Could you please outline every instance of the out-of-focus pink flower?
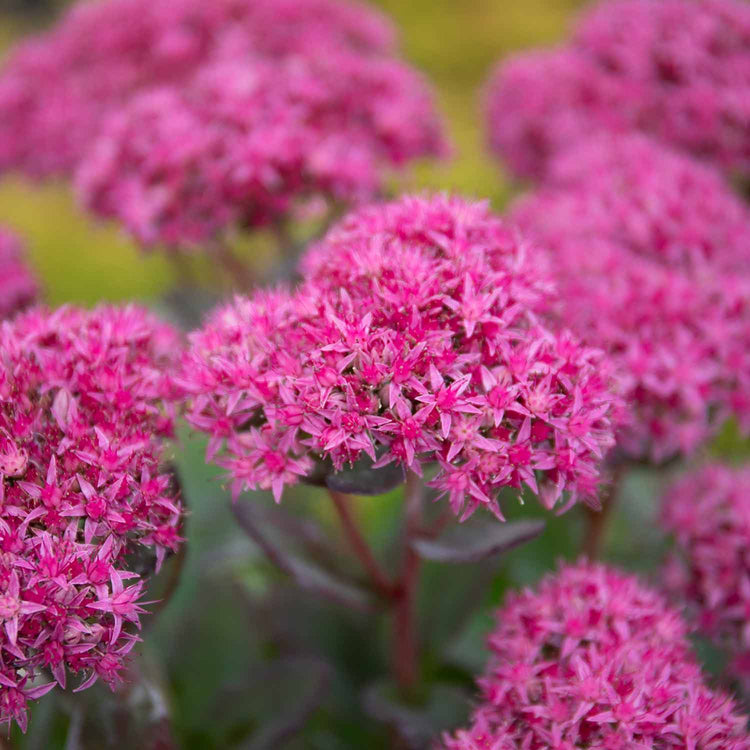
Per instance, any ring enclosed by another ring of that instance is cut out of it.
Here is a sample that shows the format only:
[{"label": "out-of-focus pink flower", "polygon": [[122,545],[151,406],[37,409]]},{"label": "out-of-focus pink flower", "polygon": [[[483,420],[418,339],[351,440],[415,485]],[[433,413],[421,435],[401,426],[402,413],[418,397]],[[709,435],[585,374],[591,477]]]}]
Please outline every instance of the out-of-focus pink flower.
[{"label": "out-of-focus pink flower", "polygon": [[568,45],[553,51],[526,52],[501,64],[489,84],[487,114],[491,145],[516,175],[538,179],[546,177],[550,157],[579,141],[586,141],[597,129],[620,132],[628,127],[645,132],[666,143],[709,161],[723,170],[748,173],[750,166],[750,6],[743,0],[607,0],[583,14]]},{"label": "out-of-focus pink flower", "polygon": [[19,45],[12,53],[0,77],[0,169],[17,169],[36,177],[71,173],[98,133],[103,120],[137,92],[149,87],[186,82],[225,46],[273,59],[303,53],[313,57],[343,48],[369,55],[392,55],[396,36],[389,22],[374,10],[351,0],[131,0],[107,0],[103,2],[78,2],[53,29]]},{"label": "out-of-focus pink flower", "polygon": [[[617,134],[602,133],[562,152],[551,160],[545,186],[556,192],[552,202],[558,201],[562,191],[566,191],[570,205],[562,203],[560,210],[552,211],[547,220],[540,213],[534,217],[547,238],[567,234],[591,234],[622,244],[629,250],[667,265],[702,272],[703,263],[710,263],[711,267],[746,273],[750,270],[750,209],[714,169],[640,134]],[[574,215],[575,220],[567,231],[562,223]]]},{"label": "out-of-focus pink flower", "polygon": [[582,17],[573,35],[573,45],[603,69],[624,80],[634,83],[644,94],[640,127],[666,143],[712,162],[720,168],[746,173],[750,170],[750,6],[741,0],[609,0],[600,3]]},{"label": "out-of-focus pink flower", "polygon": [[663,495],[662,522],[666,530],[674,535],[676,550],[668,563],[665,582],[677,601],[687,606],[688,612],[701,631],[727,649],[733,659],[734,671],[747,687],[750,683],[750,564],[747,553],[750,542],[750,467],[733,468],[715,462],[688,473],[669,486]]},{"label": "out-of-focus pink flower", "polygon": [[750,423],[750,400],[747,396],[750,373],[750,277],[749,212],[713,171],[640,136],[603,136],[553,159],[548,184],[517,202],[509,215],[547,251],[547,263],[559,286],[557,313],[561,323],[577,332],[584,340],[607,351],[619,372],[621,389],[633,414],[620,436],[621,445],[631,456],[659,461],[680,453],[688,454],[713,435],[732,412],[738,416],[744,428]]},{"label": "out-of-focus pink flower", "polygon": [[37,281],[23,258],[23,249],[20,240],[13,234],[0,226],[0,319],[7,318],[34,302],[40,290]]},{"label": "out-of-focus pink flower", "polygon": [[284,487],[311,473],[316,459],[329,461],[336,470],[366,454],[380,466],[394,461],[420,474],[425,463],[436,463],[440,469],[432,484],[449,497],[452,510],[466,516],[482,505],[502,517],[496,494],[501,487],[529,485],[550,508],[568,491],[570,503],[578,497],[594,502],[600,459],[612,443],[612,420],[615,403],[601,352],[581,346],[570,334],[546,331],[534,312],[546,305],[548,290],[529,245],[481,205],[441,196],[430,198],[410,197],[350,214],[302,259],[303,282],[297,290],[258,294],[218,310],[201,332],[195,333],[183,365],[182,384],[191,396],[188,419],[195,427],[210,434],[209,456],[230,470],[236,494],[247,488],[271,489],[278,500]]},{"label": "out-of-focus pink flower", "polygon": [[502,61],[493,73],[485,94],[485,106],[490,147],[518,178],[540,179],[546,176],[549,159],[572,144],[598,130],[625,132],[635,127],[634,102],[638,101],[640,93],[637,88],[602,71],[584,55],[566,47],[557,49],[526,52]]},{"label": "out-of-focus pink flower", "polygon": [[542,580],[536,592],[528,590],[514,596],[497,612],[497,625],[490,637],[491,662],[485,677],[479,681],[483,700],[474,712],[470,726],[444,738],[446,750],[573,750],[582,746],[610,750],[682,750],[689,747],[704,750],[747,750],[750,746],[745,717],[739,714],[731,698],[708,687],[691,653],[685,625],[677,611],[670,608],[659,594],[642,585],[636,578],[598,564],[580,563],[566,567]]},{"label": "out-of-focus pink flower", "polygon": [[442,153],[445,144],[426,87],[415,73],[394,59],[367,57],[347,51],[331,50],[317,58],[299,56],[277,61],[259,59],[218,63],[202,71],[191,85],[163,88],[143,94],[111,118],[88,157],[82,161],[77,180],[84,202],[98,214],[119,219],[143,245],[189,246],[207,241],[231,225],[250,227],[282,218],[302,202],[316,196],[330,202],[356,202],[380,190],[387,170],[423,155]]},{"label": "out-of-focus pink flower", "polygon": [[101,678],[113,686],[126,656],[137,640],[131,626],[138,627],[144,581],[129,566],[129,555],[140,548],[152,552],[157,571],[166,554],[178,547],[181,505],[168,474],[164,474],[162,438],[172,435],[174,389],[167,371],[180,353],[174,332],[138,308],[103,307],[90,312],[67,307],[51,312],[37,307],[0,325],[0,616],[3,648],[0,654],[0,721],[14,720],[25,729],[27,698],[36,698],[50,686],[37,686],[36,678],[47,668],[58,685],[65,687],[67,672],[85,674],[80,690]]}]

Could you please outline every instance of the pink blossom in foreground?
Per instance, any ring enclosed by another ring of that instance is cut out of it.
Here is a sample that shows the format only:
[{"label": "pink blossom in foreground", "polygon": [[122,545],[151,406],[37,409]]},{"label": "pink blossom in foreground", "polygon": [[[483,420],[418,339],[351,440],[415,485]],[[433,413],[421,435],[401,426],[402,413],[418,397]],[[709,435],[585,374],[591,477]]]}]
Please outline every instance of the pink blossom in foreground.
[{"label": "pink blossom in foreground", "polygon": [[35,301],[39,292],[39,287],[37,281],[28,267],[23,257],[23,249],[20,240],[10,232],[0,227],[0,319],[9,317]]},{"label": "pink blossom in foreground", "polygon": [[750,545],[750,467],[733,468],[716,463],[711,463],[685,475],[668,487],[663,496],[662,524],[675,537],[676,551],[667,568],[665,584],[679,602],[687,605],[688,612],[697,623],[700,630],[728,650],[733,659],[733,670],[746,686],[750,684],[750,565],[747,552]]},{"label": "pink blossom in foreground", "polygon": [[501,63],[490,82],[487,95],[487,124],[492,148],[517,176],[545,179],[551,157],[598,131],[621,132],[632,129],[647,133],[668,145],[711,162],[722,170],[744,174],[750,170],[750,6],[744,0],[606,0],[582,15],[567,46],[547,51],[524,52]]},{"label": "pink blossom in foreground", "polygon": [[554,159],[550,184],[524,197],[511,209],[510,216],[547,251],[547,262],[558,284],[557,316],[590,344],[606,349],[619,374],[621,391],[631,411],[631,420],[620,432],[619,443],[630,456],[660,461],[679,453],[689,454],[714,435],[728,415],[735,414],[745,429],[750,429],[750,266],[749,213],[711,170],[636,136],[618,138],[606,136]]},{"label": "pink blossom in foreground", "polygon": [[[36,308],[0,325],[0,691],[0,722],[16,721],[23,730],[26,726],[26,703],[57,684],[65,688],[67,673],[82,674],[81,690],[101,678],[113,687],[126,657],[138,638],[132,630],[139,626],[145,580],[130,567],[130,555],[140,549],[149,552],[158,570],[166,554],[178,547],[181,506],[169,475],[164,472],[162,438],[172,435],[172,388],[166,371],[179,352],[174,332],[138,308],[102,307],[90,312],[66,307],[53,312]],[[40,683],[45,672],[51,672],[54,683]]]},{"label": "pink blossom in foreground", "polygon": [[330,203],[359,201],[382,189],[386,168],[399,166],[419,156],[442,153],[445,145],[423,80],[405,66],[387,58],[367,58],[358,54],[331,51],[317,58],[293,57],[280,62],[260,59],[218,63],[202,71],[191,86],[166,87],[140,95],[110,119],[88,157],[83,160],[77,178],[79,191],[88,207],[102,216],[118,218],[143,246],[191,247],[210,239],[230,226],[252,227],[284,218],[304,201],[316,196]]},{"label": "pink blossom in foreground", "polygon": [[127,0],[108,0],[100,2],[78,2],[52,29],[24,42],[13,50],[0,75],[0,169],[16,169],[36,177],[71,173],[100,129],[103,120],[136,93],[152,86],[184,84],[229,42],[233,49],[272,59],[303,53],[315,59],[321,51],[350,50],[367,55],[392,55],[395,35],[390,23],[375,10],[350,0]]},{"label": "pink blossom in foreground", "polygon": [[599,351],[583,347],[569,333],[552,334],[533,313],[546,302],[547,284],[538,273],[531,248],[482,205],[437,195],[431,198],[406,197],[392,203],[365,208],[348,216],[302,260],[303,282],[296,290],[260,293],[217,310],[202,331],[194,334],[183,367],[182,384],[191,396],[188,417],[192,425],[210,435],[209,457],[229,470],[236,494],[250,488],[271,489],[278,501],[284,487],[312,473],[316,460],[328,461],[337,471],[365,454],[380,466],[394,461],[420,474],[425,464],[436,463],[440,471],[432,482],[464,518],[483,505],[502,518],[497,496],[499,488],[529,486],[552,508],[566,491],[569,503],[580,497],[594,504],[600,459],[612,443],[613,398],[605,364]]},{"label": "pink blossom in foreground", "polygon": [[524,52],[500,62],[490,78],[485,95],[485,106],[490,147],[517,177],[540,179],[546,175],[549,159],[572,144],[598,130],[625,132],[636,126],[633,110],[640,94],[637,86],[630,86],[601,70],[584,55],[567,48]]},{"label": "pink blossom in foreground", "polygon": [[583,562],[567,566],[544,579],[536,589],[513,595],[497,613],[497,624],[489,639],[491,662],[485,676],[479,681],[482,697],[469,726],[443,738],[445,750],[574,750],[581,747],[614,750],[747,750],[750,746],[745,717],[739,714],[731,698],[707,686],[690,650],[685,625],[677,611],[669,608],[663,598],[631,576],[598,564]]}]

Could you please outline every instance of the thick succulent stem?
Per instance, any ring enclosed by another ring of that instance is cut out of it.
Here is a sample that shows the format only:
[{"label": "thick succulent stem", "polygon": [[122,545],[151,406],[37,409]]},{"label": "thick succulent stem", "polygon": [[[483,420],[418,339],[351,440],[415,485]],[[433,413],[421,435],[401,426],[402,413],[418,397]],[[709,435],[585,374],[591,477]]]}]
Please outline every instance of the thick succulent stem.
[{"label": "thick succulent stem", "polygon": [[393,594],[393,587],[388,576],[374,555],[355,518],[351,508],[349,496],[329,489],[329,493],[340,520],[343,530],[352,550],[367,573],[375,590],[385,598],[391,598]]},{"label": "thick succulent stem", "polygon": [[583,554],[591,560],[599,559],[602,554],[612,514],[618,498],[627,465],[623,462],[619,462],[612,467],[612,478],[610,484],[604,488],[601,498],[602,506],[598,511],[585,505],[586,525],[584,533]]},{"label": "thick succulent stem", "polygon": [[421,479],[410,471],[407,478],[405,498],[405,520],[403,538],[402,572],[396,588],[393,640],[393,655],[394,669],[398,686],[402,693],[407,696],[412,692],[418,681],[418,646],[416,613],[416,600],[420,569],[420,559],[412,547],[413,538],[420,533],[422,518],[422,493],[423,485]]},{"label": "thick succulent stem", "polygon": [[217,240],[214,244],[213,248],[216,258],[226,272],[233,285],[244,292],[249,292],[254,288],[256,280],[249,267],[239,258],[228,244],[222,240]]}]

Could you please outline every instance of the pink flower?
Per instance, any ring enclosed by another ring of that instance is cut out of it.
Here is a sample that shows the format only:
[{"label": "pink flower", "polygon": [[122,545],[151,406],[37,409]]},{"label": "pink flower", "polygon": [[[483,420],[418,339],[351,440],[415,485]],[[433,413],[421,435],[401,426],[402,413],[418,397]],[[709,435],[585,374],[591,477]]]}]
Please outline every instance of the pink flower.
[{"label": "pink flower", "polygon": [[490,81],[487,97],[487,120],[491,146],[517,176],[545,179],[551,157],[598,131],[621,132],[627,129],[638,130],[727,171],[746,173],[750,167],[750,144],[747,125],[750,114],[750,7],[740,0],[607,0],[581,15],[569,44],[551,51],[525,52],[500,64]]},{"label": "pink flower", "polygon": [[256,57],[215,63],[201,71],[192,83],[148,91],[109,118],[95,146],[81,164],[77,177],[79,191],[89,208],[101,215],[118,219],[146,248],[157,244],[186,248],[211,239],[232,226],[252,227],[279,220],[296,212],[314,196],[329,204],[361,201],[381,189],[387,167],[398,167],[418,157],[442,152],[445,146],[424,81],[403,64],[384,57],[367,57],[356,52],[331,50],[318,57],[298,56],[277,60]]},{"label": "pink flower", "polygon": [[10,317],[18,311],[35,301],[39,292],[39,285],[24,260],[21,242],[10,232],[0,227],[0,319]]},{"label": "pink flower", "polygon": [[[720,174],[710,167],[660,144],[652,139],[635,133],[617,135],[603,133],[567,150],[550,160],[545,187],[554,193],[551,208],[559,201],[559,206],[546,217],[536,213],[534,219],[547,238],[562,235],[567,213],[575,213],[576,219],[567,233],[595,235],[622,244],[630,251],[666,264],[703,272],[703,266],[707,261],[714,267],[747,273],[750,269],[750,241],[747,237],[750,215],[747,205],[736,195]],[[563,189],[569,197],[561,199]]]},{"label": "pink flower", "polygon": [[556,49],[523,52],[499,62],[488,83],[485,95],[485,113],[490,147],[519,178],[541,179],[546,176],[549,159],[572,144],[598,130],[625,132],[635,127],[636,120],[633,110],[641,94],[638,86],[617,78],[600,68],[584,54],[572,49],[562,47]]},{"label": "pink flower", "polygon": [[480,504],[503,518],[496,495],[501,487],[529,485],[550,508],[567,492],[571,503],[580,496],[593,502],[601,458],[611,444],[614,398],[610,390],[606,365],[598,351],[583,347],[569,334],[553,334],[543,327],[535,312],[548,304],[549,285],[539,273],[530,247],[482,205],[437,195],[431,198],[406,197],[392,203],[364,208],[348,216],[301,261],[304,280],[296,290],[261,293],[218,310],[201,332],[194,334],[183,364],[182,385],[190,395],[188,421],[211,436],[208,455],[230,471],[236,493],[252,488],[271,489],[278,500],[284,487],[310,474],[318,460],[339,470],[366,454],[378,467],[394,461],[419,473],[428,462],[440,467],[432,484],[449,497],[453,511],[466,517]]},{"label": "pink flower", "polygon": [[469,727],[444,738],[445,750],[565,750],[586,747],[614,750],[661,750],[691,748],[703,750],[744,750],[750,747],[745,718],[738,714],[731,698],[708,688],[691,653],[685,626],[677,611],[669,608],[660,595],[644,586],[635,578],[599,564],[580,563],[566,567],[542,580],[537,592],[529,590],[511,596],[497,614],[497,625],[490,637],[491,662],[485,676],[479,680],[483,700],[475,710]]},{"label": "pink flower", "polygon": [[669,562],[665,583],[680,603],[686,604],[690,615],[704,633],[726,648],[733,658],[736,673],[746,685],[750,684],[747,666],[750,653],[750,566],[747,559],[747,549],[750,542],[750,470],[746,467],[731,468],[717,463],[711,463],[688,473],[670,485],[663,495],[662,521],[666,530],[674,535],[676,550]]},{"label": "pink flower", "polygon": [[711,162],[724,170],[746,173],[750,170],[750,136],[747,125],[750,114],[750,5],[740,0],[608,0],[598,4],[581,18],[573,35],[573,45],[602,68],[621,79],[636,84],[643,93],[639,127],[668,144]]},{"label": "pink flower", "polygon": [[0,656],[0,721],[14,720],[25,729],[27,698],[36,698],[52,685],[37,686],[36,679],[48,667],[58,685],[65,686],[67,672],[88,674],[79,690],[101,677],[114,685],[126,655],[138,638],[127,625],[138,627],[144,581],[130,569],[130,555],[137,549],[149,549],[157,571],[167,553],[176,549],[182,508],[168,475],[163,473],[163,439],[172,435],[174,389],[166,372],[180,351],[176,334],[141,309],[102,307],[90,312],[65,307],[54,312],[36,308],[0,325],[0,618],[3,635]]},{"label": "pink flower", "polygon": [[750,399],[746,397],[750,375],[750,249],[746,229],[750,224],[750,213],[713,171],[637,135],[614,137],[605,134],[552,160],[548,185],[521,199],[511,210],[511,217],[547,250],[547,263],[559,286],[557,317],[592,345],[606,349],[619,373],[621,390],[632,416],[620,434],[621,447],[632,456],[660,461],[679,453],[689,454],[715,434],[725,419],[734,412],[745,428],[750,422]]},{"label": "pink flower", "polygon": [[349,0],[131,0],[109,0],[105,2],[78,2],[52,29],[17,46],[0,76],[0,169],[17,169],[33,176],[70,175],[98,133],[105,118],[138,92],[154,86],[185,83],[215,55],[219,49],[239,51],[273,59],[301,53],[315,57],[323,50],[349,49],[368,55],[391,55],[395,45],[395,33],[388,21],[371,8]]}]

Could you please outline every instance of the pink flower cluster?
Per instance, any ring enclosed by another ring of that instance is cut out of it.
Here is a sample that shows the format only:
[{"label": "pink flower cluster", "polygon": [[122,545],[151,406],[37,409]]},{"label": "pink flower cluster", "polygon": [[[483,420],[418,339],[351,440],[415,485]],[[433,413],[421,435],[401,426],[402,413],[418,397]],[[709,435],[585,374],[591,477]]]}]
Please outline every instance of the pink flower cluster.
[{"label": "pink flower cluster", "polygon": [[680,452],[688,454],[713,435],[732,412],[750,429],[750,242],[747,235],[750,213],[710,169],[672,152],[641,136],[603,136],[571,150],[551,161],[550,183],[517,202],[510,216],[547,250],[547,261],[561,289],[556,309],[560,320],[593,345],[607,350],[619,374],[621,390],[633,417],[620,433],[621,446],[633,457],[660,461]]},{"label": "pink flower cluster", "polygon": [[567,48],[524,52],[506,59],[493,72],[485,92],[485,105],[490,147],[517,177],[538,179],[546,176],[549,159],[593,131],[625,132],[634,128],[633,102],[637,101],[638,91],[627,83],[613,78],[578,51]]},{"label": "pink flower cluster", "polygon": [[[622,244],[630,251],[669,266],[704,273],[704,266],[746,273],[750,271],[750,209],[714,169],[640,134],[615,134],[602,133],[566,150],[550,160],[546,187],[555,193],[555,203],[565,191],[572,206],[560,209],[577,217],[569,232],[595,235]],[[546,236],[558,236],[564,230],[563,219],[556,210],[542,226]]]},{"label": "pink flower cluster", "polygon": [[570,503],[580,496],[594,503],[599,461],[612,443],[612,416],[616,406],[600,351],[582,347],[572,335],[547,331],[533,312],[545,304],[549,286],[539,274],[530,246],[490,213],[485,205],[437,195],[431,198],[406,197],[392,203],[364,208],[344,219],[302,261],[303,282],[296,290],[261,293],[218,310],[201,332],[194,334],[183,366],[183,385],[191,395],[188,418],[194,427],[211,435],[208,455],[231,472],[235,493],[251,488],[271,489],[278,500],[284,487],[310,474],[319,459],[338,470],[366,454],[380,467],[394,461],[420,474],[428,462],[439,466],[432,485],[448,496],[453,511],[467,516],[481,505],[503,518],[496,494],[501,487],[529,485],[550,508],[568,491]]},{"label": "pink flower cluster", "polygon": [[259,58],[217,63],[200,72],[190,86],[166,87],[140,95],[110,119],[97,143],[81,166],[77,180],[84,202],[99,215],[118,218],[142,245],[192,246],[209,240],[227,226],[253,227],[286,216],[312,197],[322,197],[329,202],[354,202],[374,195],[382,186],[384,165],[397,166],[422,155],[442,153],[444,141],[426,89],[417,75],[395,59],[331,50],[316,57],[297,56],[275,61]]},{"label": "pink flower cluster", "polygon": [[526,53],[501,64],[493,75],[488,92],[488,124],[492,146],[518,176],[540,178],[546,176],[548,158],[578,139],[584,139],[595,129],[619,130],[634,127],[731,172],[750,173],[750,138],[747,124],[750,120],[750,6],[741,0],[606,0],[583,15],[574,31],[570,44],[557,50]]},{"label": "pink flower cluster", "polygon": [[9,317],[35,301],[39,292],[38,283],[23,258],[23,249],[20,240],[9,231],[0,227],[0,320]]},{"label": "pink flower cluster", "polygon": [[243,228],[281,219],[310,199],[351,202],[374,196],[382,187],[389,171],[419,157],[443,155],[447,149],[429,90],[423,78],[398,58],[393,30],[382,16],[362,5],[344,0],[111,0],[79,4],[51,31],[19,47],[0,76],[0,169],[19,169],[32,176],[73,175],[84,203],[98,215],[119,220],[141,244],[185,248],[213,240],[220,231],[238,225]]},{"label": "pink flower cluster", "polygon": [[[102,307],[90,312],[67,307],[53,312],[37,307],[0,325],[0,617],[3,638],[0,653],[0,722],[15,721],[25,730],[27,702],[58,685],[65,688],[67,672],[84,674],[79,690],[90,686],[99,678],[114,686],[127,654],[135,643],[145,581],[133,568],[131,555],[139,550],[148,553],[158,570],[167,553],[178,547],[181,504],[170,475],[164,472],[162,439],[173,434],[173,389],[167,371],[179,351],[175,333],[140,309]],[[55,681],[39,683],[48,670]]]},{"label": "pink flower cluster", "polygon": [[708,687],[691,653],[684,623],[676,610],[670,609],[661,596],[641,584],[636,578],[598,564],[580,563],[566,567],[544,579],[536,590],[513,595],[497,615],[497,625],[489,640],[492,660],[486,676],[479,681],[483,702],[475,709],[470,726],[444,738],[445,750],[573,750],[584,747],[611,750],[747,750],[750,746],[745,717],[737,713],[732,699]]},{"label": "pink flower cluster", "polygon": [[108,0],[104,2],[79,2],[50,30],[20,45],[11,55],[0,77],[0,169],[18,169],[35,177],[71,173],[100,129],[103,120],[136,93],[150,86],[185,83],[229,41],[270,59],[304,51],[313,56],[321,50],[349,48],[367,53],[388,54],[394,49],[394,31],[384,17],[356,2],[344,0],[124,0]]},{"label": "pink flower cluster", "polygon": [[688,612],[697,623],[700,630],[726,648],[733,658],[732,670],[746,685],[750,685],[750,564],[747,554],[750,543],[750,467],[733,468],[717,463],[711,463],[689,473],[674,482],[663,495],[662,522],[666,530],[673,534],[676,542],[676,552],[669,561],[664,576],[665,585],[680,603],[687,605]]}]

